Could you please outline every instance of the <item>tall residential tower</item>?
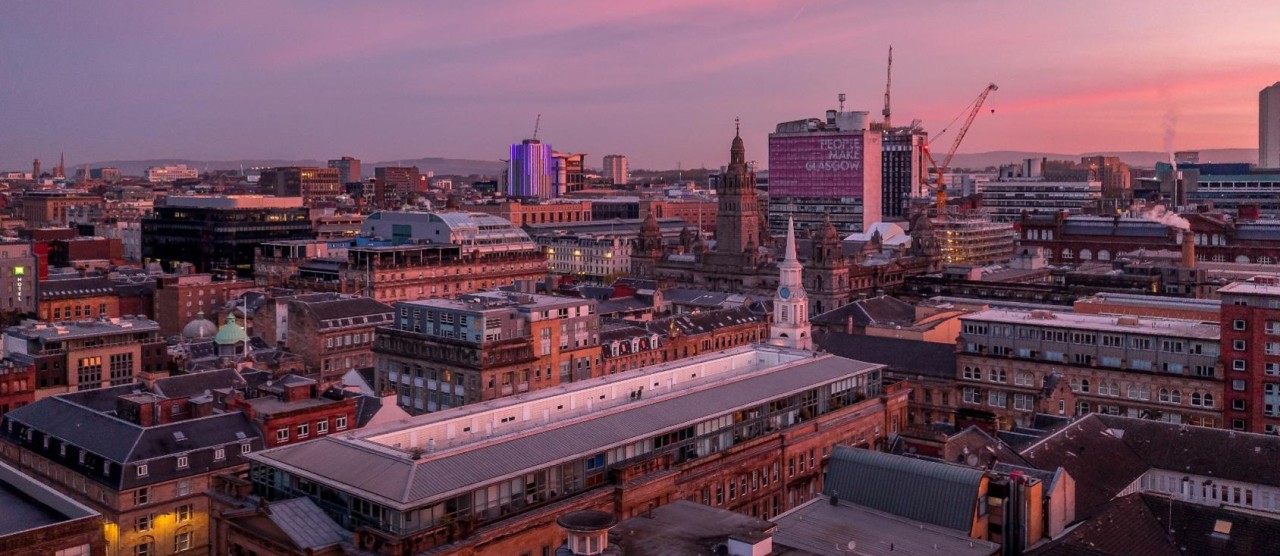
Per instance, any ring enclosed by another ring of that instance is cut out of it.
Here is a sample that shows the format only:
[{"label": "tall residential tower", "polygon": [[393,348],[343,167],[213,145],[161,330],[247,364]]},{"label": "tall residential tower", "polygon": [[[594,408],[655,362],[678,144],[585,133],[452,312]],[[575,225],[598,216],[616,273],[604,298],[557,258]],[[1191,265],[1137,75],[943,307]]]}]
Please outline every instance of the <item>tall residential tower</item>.
[{"label": "tall residential tower", "polygon": [[1266,168],[1280,168],[1280,81],[1263,89],[1259,92],[1259,166]]}]

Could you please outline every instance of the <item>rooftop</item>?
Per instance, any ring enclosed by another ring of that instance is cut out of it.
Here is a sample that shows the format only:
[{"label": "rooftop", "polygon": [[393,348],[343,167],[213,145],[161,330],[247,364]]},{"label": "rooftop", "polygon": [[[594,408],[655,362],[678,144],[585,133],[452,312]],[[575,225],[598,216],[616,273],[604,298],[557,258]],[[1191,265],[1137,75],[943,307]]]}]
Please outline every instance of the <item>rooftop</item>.
[{"label": "rooftop", "polygon": [[966,322],[978,321],[1062,328],[1085,329],[1101,332],[1134,333],[1218,341],[1220,335],[1220,327],[1216,324],[1207,324],[1197,320],[1104,315],[1076,313],[1068,311],[1025,311],[1006,309],[988,309],[959,317]]},{"label": "rooftop", "polygon": [[1280,284],[1271,284],[1259,282],[1248,281],[1234,282],[1218,289],[1218,294],[1252,295],[1265,296],[1280,296]]},{"label": "rooftop", "polygon": [[984,471],[965,466],[876,452],[866,449],[836,446],[831,454],[823,496],[838,496],[840,500],[885,512],[904,518],[968,534],[973,525],[975,506],[984,476]]},{"label": "rooftop", "polygon": [[[533,393],[415,417],[410,421],[341,437],[331,437],[250,455],[251,459],[395,508],[411,509],[488,483],[648,437],[656,433],[736,411],[772,399],[873,371],[880,366],[831,356],[764,346],[752,346],[696,357]],[[641,400],[627,395],[648,385]],[[415,460],[410,448],[423,449],[423,455]]]},{"label": "rooftop", "polygon": [[182,208],[219,209],[251,209],[274,208],[303,208],[303,197],[280,197],[260,195],[196,195],[194,196],[169,196],[166,200],[166,206]]},{"label": "rooftop", "polygon": [[159,323],[142,317],[127,316],[118,318],[51,323],[27,321],[22,325],[6,328],[6,334],[27,339],[39,339],[45,341],[61,341],[73,339],[89,338],[103,335],[129,333],[151,332],[159,330]]},{"label": "rooftop", "polygon": [[821,496],[774,518],[777,528],[773,536],[775,554],[786,556],[793,554],[792,549],[804,554],[834,554],[841,548],[848,548],[848,553],[863,556],[885,556],[933,554],[955,556],[988,556],[998,553],[999,545],[988,541],[972,539],[966,534],[947,528],[911,520],[841,500],[838,505],[831,504],[829,497]]},{"label": "rooftop", "polygon": [[713,554],[716,546],[724,544],[731,538],[755,539],[764,536],[776,528],[772,523],[743,514],[683,500],[677,500],[669,504],[662,505],[643,515],[635,516],[620,523],[610,531],[611,541],[615,542],[626,556],[653,556]]},{"label": "rooftop", "polygon": [[85,518],[97,518],[100,514],[62,494],[6,464],[0,462],[0,508],[4,508],[0,515],[0,538],[38,528],[51,526],[70,521]]}]

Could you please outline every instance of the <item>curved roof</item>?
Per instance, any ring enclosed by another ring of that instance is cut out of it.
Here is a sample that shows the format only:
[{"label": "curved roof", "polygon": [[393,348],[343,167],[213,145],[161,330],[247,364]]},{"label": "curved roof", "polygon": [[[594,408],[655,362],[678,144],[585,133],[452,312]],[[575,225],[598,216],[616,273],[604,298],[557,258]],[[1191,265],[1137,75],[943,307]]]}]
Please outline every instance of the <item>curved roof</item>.
[{"label": "curved roof", "polygon": [[218,331],[218,326],[210,320],[205,319],[203,311],[197,313],[197,318],[186,324],[182,332],[182,336],[187,339],[201,339],[215,336]]},{"label": "curved roof", "polygon": [[971,530],[984,472],[977,469],[940,462],[882,453],[863,449],[837,446],[832,453],[823,494],[830,497],[834,493],[842,500],[909,519],[966,532]]},{"label": "curved roof", "polygon": [[234,313],[229,313],[225,324],[218,330],[214,338],[215,343],[222,345],[229,345],[248,341],[247,333],[243,327],[237,324]]}]

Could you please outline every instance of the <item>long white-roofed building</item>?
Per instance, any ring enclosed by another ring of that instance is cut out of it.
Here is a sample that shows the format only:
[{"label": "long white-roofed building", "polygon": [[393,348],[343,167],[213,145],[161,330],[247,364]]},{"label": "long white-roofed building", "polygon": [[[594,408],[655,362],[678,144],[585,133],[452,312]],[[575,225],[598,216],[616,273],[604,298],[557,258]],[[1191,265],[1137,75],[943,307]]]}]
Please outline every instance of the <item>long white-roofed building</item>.
[{"label": "long white-roofed building", "polygon": [[819,494],[826,461],[834,445],[877,447],[905,421],[907,389],[883,387],[880,365],[802,350],[753,345],[421,416],[395,424],[254,454],[251,475],[255,494],[273,502],[306,496],[353,534],[358,549],[435,554],[515,554],[541,547],[551,552],[562,543],[554,518],[574,509],[600,509],[628,517],[681,498],[768,519]]}]

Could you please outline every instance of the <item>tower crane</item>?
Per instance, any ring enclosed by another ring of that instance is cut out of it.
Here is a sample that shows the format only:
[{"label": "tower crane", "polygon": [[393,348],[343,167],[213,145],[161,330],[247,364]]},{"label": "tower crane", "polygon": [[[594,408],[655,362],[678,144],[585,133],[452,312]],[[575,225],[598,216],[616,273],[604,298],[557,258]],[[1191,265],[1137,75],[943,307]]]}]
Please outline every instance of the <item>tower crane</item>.
[{"label": "tower crane", "polygon": [[540,127],[540,122],[541,114],[539,113],[536,118],[535,125],[532,138],[535,140],[537,139],[537,135],[539,131]]},{"label": "tower crane", "polygon": [[[972,103],[967,118],[959,129],[950,149],[941,164],[937,163],[930,152],[929,143],[924,144],[923,153],[930,164],[935,178],[936,204],[937,211],[940,218],[944,217],[947,197],[945,180],[944,175],[949,168],[953,158],[970,127],[990,93],[999,89],[996,84],[990,83],[978,96]],[[945,127],[942,133],[946,133]]]}]

